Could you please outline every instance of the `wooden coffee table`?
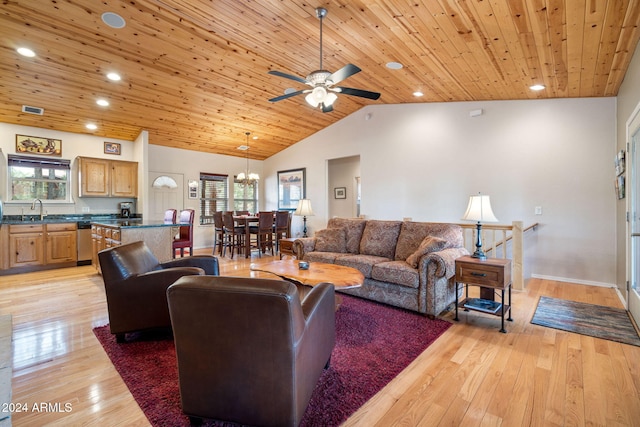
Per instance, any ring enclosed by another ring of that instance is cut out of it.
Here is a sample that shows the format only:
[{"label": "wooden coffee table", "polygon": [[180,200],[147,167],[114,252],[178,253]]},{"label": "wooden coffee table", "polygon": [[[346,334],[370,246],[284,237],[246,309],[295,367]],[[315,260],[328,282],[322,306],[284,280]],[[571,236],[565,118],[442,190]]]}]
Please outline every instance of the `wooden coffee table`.
[{"label": "wooden coffee table", "polygon": [[[315,262],[309,262],[309,269],[305,270],[299,269],[298,264],[299,260],[290,260],[279,260],[263,263],[251,264],[251,270],[271,273],[276,275],[283,279],[294,283],[298,288],[301,300],[305,297],[312,287],[320,283],[327,282],[334,284],[335,290],[355,288],[362,286],[364,279],[363,274],[358,270],[354,268],[327,263]],[[336,309],[338,308],[341,298],[336,294]]]}]

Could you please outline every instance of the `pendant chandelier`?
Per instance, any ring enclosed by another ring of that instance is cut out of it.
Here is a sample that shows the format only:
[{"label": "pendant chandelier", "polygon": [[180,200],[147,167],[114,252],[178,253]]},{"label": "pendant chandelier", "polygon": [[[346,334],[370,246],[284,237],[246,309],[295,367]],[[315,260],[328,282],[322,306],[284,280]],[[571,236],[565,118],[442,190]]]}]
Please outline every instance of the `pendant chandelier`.
[{"label": "pendant chandelier", "polygon": [[246,132],[246,153],[247,151],[246,158],[246,169],[244,172],[240,172],[237,176],[237,180],[243,185],[248,186],[255,184],[260,179],[258,173],[251,173],[249,167],[249,138],[250,132]]}]

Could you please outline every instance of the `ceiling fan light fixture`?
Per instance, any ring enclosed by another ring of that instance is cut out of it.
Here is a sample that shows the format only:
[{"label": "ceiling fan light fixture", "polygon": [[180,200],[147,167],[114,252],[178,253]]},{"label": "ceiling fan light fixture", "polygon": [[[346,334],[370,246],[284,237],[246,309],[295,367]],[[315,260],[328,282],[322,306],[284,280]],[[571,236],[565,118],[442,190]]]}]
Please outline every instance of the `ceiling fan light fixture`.
[{"label": "ceiling fan light fixture", "polygon": [[322,103],[324,103],[327,98],[327,90],[322,86],[316,86],[305,98],[308,103],[315,108]]},{"label": "ceiling fan light fixture", "polygon": [[332,106],[335,101],[337,100],[337,96],[335,93],[329,92],[325,98],[324,103],[327,106]]}]

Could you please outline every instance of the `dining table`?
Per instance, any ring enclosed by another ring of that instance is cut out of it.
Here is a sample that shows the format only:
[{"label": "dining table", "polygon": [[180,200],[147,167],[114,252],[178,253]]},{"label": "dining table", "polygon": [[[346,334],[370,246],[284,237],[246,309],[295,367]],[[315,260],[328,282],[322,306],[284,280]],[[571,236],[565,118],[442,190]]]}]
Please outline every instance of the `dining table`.
[{"label": "dining table", "polygon": [[250,226],[253,224],[257,224],[259,220],[259,215],[234,215],[233,217],[234,221],[237,226],[245,228],[244,237],[244,253],[246,258],[250,258],[251,254],[251,239]]}]

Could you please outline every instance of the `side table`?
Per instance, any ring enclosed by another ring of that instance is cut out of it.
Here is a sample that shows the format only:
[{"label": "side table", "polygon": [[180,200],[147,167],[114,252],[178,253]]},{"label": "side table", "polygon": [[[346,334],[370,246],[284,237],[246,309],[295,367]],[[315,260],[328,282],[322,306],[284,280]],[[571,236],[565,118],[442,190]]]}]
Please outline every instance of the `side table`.
[{"label": "side table", "polygon": [[[507,259],[488,258],[483,260],[469,256],[464,256],[455,260],[455,278],[456,288],[455,293],[456,297],[455,306],[456,311],[454,320],[458,321],[458,308],[462,307],[466,311],[473,310],[501,317],[501,327],[500,332],[506,333],[504,322],[506,313],[508,313],[507,321],[512,321],[511,312],[511,287],[512,283],[511,272],[511,261]],[[469,298],[469,285],[480,286],[480,298]],[[465,291],[465,298],[459,303],[459,292],[463,287]],[[502,292],[500,302],[495,301],[495,290]],[[508,290],[508,303],[505,299],[505,290]]]},{"label": "side table", "polygon": [[278,241],[278,242],[280,254],[279,255],[281,260],[283,256],[284,255],[288,255],[294,257],[295,257],[295,255],[293,251],[293,242],[297,239],[295,238],[283,238]]}]

